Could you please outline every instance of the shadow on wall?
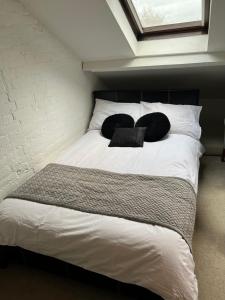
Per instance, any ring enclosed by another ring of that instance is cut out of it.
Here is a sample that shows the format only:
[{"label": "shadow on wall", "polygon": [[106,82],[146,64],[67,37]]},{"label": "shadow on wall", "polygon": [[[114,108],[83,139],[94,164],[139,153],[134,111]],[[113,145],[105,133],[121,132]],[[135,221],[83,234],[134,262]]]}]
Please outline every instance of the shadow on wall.
[{"label": "shadow on wall", "polygon": [[225,107],[225,99],[200,99],[200,103],[203,107],[200,121],[202,128],[202,142],[206,148],[206,153],[212,155],[220,155],[222,154],[224,134],[224,129]]}]

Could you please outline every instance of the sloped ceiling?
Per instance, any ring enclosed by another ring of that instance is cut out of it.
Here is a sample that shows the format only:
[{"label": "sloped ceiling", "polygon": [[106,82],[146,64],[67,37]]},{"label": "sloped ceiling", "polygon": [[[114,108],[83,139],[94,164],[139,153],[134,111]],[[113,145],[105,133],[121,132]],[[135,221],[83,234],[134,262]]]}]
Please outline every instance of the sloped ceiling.
[{"label": "sloped ceiling", "polygon": [[[139,42],[136,53],[127,37],[127,33],[123,31],[112,9],[120,1],[116,0],[16,0],[23,3],[30,12],[52,33],[56,36],[66,45],[78,54],[82,61],[84,70],[95,72],[103,79],[109,88],[147,88],[151,87],[160,88],[174,88],[178,86],[182,88],[200,88],[203,94],[213,97],[224,97],[225,93],[225,36],[224,32],[225,24],[225,1],[211,0],[211,11],[209,36],[196,36],[193,40],[191,36],[177,39],[168,39]],[[162,55],[165,47],[169,48],[167,55]],[[124,19],[122,15],[119,16]]]},{"label": "sloped ceiling", "polygon": [[19,0],[41,23],[47,27],[49,31],[58,37],[61,41],[72,49],[83,60],[96,60],[109,59],[128,58],[134,56],[134,52],[124,36],[109,7],[106,0]]},{"label": "sloped ceiling", "polygon": [[[58,37],[65,44],[80,56],[81,60],[85,62],[84,69],[88,71],[98,72],[101,65],[101,61],[105,61],[105,71],[111,71],[110,61],[126,59],[126,60],[133,59],[135,68],[140,64],[140,69],[144,67],[149,68],[149,60],[139,59],[146,57],[164,57],[174,56],[175,60],[177,55],[186,55],[198,53],[205,54],[200,61],[208,63],[208,52],[211,55],[217,52],[225,53],[225,37],[224,33],[225,23],[225,1],[211,0],[209,35],[180,37],[140,42],[135,39],[135,37],[118,0],[17,0],[23,3],[30,12],[46,26],[48,30]],[[129,62],[124,61],[123,65],[131,67]],[[221,58],[219,64],[225,64],[225,59]],[[213,62],[217,63],[217,57],[212,57]],[[121,26],[123,22],[127,22],[127,26]],[[97,63],[89,65],[89,61]],[[189,64],[189,56],[187,59]],[[194,59],[191,63],[195,63]]]}]

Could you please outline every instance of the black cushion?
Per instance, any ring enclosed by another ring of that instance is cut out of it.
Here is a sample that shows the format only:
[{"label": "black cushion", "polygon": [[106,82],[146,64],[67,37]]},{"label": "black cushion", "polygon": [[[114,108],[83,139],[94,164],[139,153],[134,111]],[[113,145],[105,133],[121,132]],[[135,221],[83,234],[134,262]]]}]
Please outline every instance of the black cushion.
[{"label": "black cushion", "polygon": [[153,113],[147,114],[143,116],[136,122],[135,127],[146,127],[145,135],[144,140],[147,142],[153,142],[161,140],[168,133],[170,129],[170,122],[168,118],[165,114],[158,112]]},{"label": "black cushion", "polygon": [[104,137],[110,139],[112,138],[115,128],[133,128],[135,123],[133,118],[130,115],[126,114],[115,114],[110,116],[105,119],[102,125],[101,132]]},{"label": "black cushion", "polygon": [[109,147],[143,147],[144,137],[146,128],[142,127],[139,127],[135,128],[116,128],[113,135],[112,139],[109,145]]}]

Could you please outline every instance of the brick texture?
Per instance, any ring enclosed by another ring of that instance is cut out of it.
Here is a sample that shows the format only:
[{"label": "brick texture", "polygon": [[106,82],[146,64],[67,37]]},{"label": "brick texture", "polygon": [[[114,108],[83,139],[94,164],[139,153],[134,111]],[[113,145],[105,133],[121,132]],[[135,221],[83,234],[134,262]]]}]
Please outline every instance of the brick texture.
[{"label": "brick texture", "polygon": [[85,74],[82,70],[82,64],[79,58],[46,31],[24,8],[19,2],[12,0],[0,0],[0,121],[0,199],[47,163],[51,161],[66,147],[82,135],[86,130],[92,107],[91,94],[92,90],[98,87],[100,83],[93,75]]}]

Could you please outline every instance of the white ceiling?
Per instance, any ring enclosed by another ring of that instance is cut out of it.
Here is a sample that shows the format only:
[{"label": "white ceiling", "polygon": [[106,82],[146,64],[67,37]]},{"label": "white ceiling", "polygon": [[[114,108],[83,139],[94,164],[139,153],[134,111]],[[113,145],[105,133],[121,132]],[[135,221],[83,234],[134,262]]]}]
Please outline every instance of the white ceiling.
[{"label": "white ceiling", "polygon": [[73,51],[79,55],[82,61],[94,61],[127,59],[145,56],[174,55],[183,54],[188,55],[191,53],[202,53],[206,52],[225,51],[225,37],[224,33],[225,23],[225,1],[215,0],[211,0],[211,10],[209,35],[201,36],[192,36],[180,38],[173,38],[140,42],[136,40],[119,2],[119,0],[17,0],[24,4],[31,13],[45,25],[47,29],[60,39],[63,43],[70,47]]},{"label": "white ceiling", "polygon": [[[103,79],[109,88],[175,88],[179,87],[184,88],[200,88],[205,94],[217,97],[225,94],[225,36],[224,32],[225,24],[225,0],[211,0],[211,12],[209,36],[200,36],[169,39],[138,42],[133,38],[128,23],[123,25],[124,13],[118,10],[119,0],[17,0],[24,4],[27,8],[43,25],[66,45],[79,55],[84,64],[84,69],[95,72]],[[135,41],[138,45],[135,51]],[[162,52],[167,48],[167,53]]]},{"label": "white ceiling", "polygon": [[20,0],[32,14],[56,36],[65,44],[71,48],[83,60],[94,60],[111,59],[126,58],[134,56],[134,54],[130,45],[126,39],[119,25],[116,21],[106,1],[104,0]]}]

